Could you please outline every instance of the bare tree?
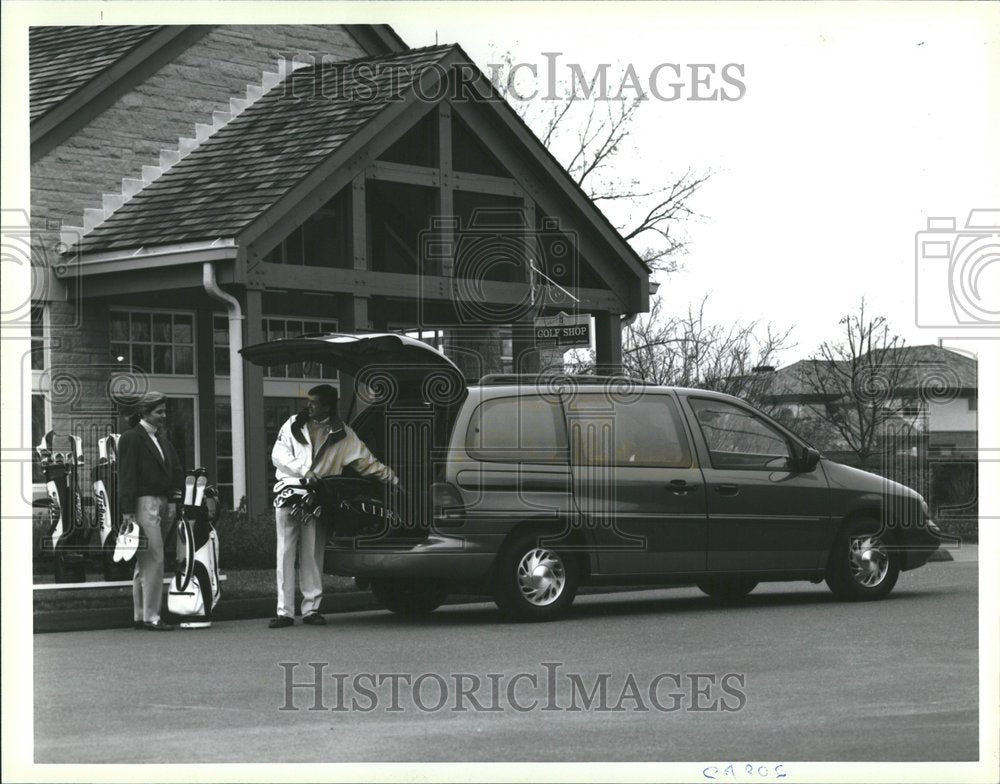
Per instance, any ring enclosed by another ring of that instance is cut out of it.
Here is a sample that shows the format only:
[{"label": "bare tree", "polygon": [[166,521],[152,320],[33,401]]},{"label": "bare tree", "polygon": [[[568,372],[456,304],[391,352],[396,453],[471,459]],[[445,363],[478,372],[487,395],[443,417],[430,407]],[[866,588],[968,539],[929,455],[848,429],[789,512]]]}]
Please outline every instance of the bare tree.
[{"label": "bare tree", "polygon": [[910,370],[908,351],[902,338],[891,333],[887,320],[884,316],[871,316],[863,298],[856,313],[846,315],[838,322],[843,329],[843,337],[837,341],[823,343],[811,361],[804,363],[800,374],[802,386],[819,394],[822,401],[806,404],[812,414],[832,429],[858,458],[863,468],[867,468],[873,455],[878,453],[886,423],[893,421],[896,430],[907,425],[907,418],[902,416],[906,401],[901,394]]},{"label": "bare tree", "polygon": [[671,272],[677,268],[677,257],[685,250],[685,239],[677,230],[680,221],[700,217],[690,206],[691,199],[711,176],[711,172],[697,173],[690,169],[670,177],[668,182],[649,183],[634,179],[624,180],[616,174],[619,157],[633,131],[642,102],[638,98],[609,100],[591,93],[582,98],[575,85],[564,86],[559,100],[521,100],[512,85],[513,59],[509,52],[500,58],[501,62],[491,67],[494,85],[561,163],[578,186],[598,205],[610,207],[614,215],[608,216],[625,239],[632,244],[651,270]]},{"label": "bare tree", "polygon": [[[705,316],[707,297],[696,306],[689,306],[686,316],[666,317],[662,314],[662,299],[654,299],[649,313],[638,317],[623,330],[622,364],[624,374],[654,384],[709,389],[742,397],[763,410],[770,410],[767,375],[754,370],[775,363],[778,355],[789,347],[790,329],[782,330],[756,320],[746,323],[713,324]],[[589,372],[593,363],[591,354],[578,352],[571,360],[572,372]]]}]

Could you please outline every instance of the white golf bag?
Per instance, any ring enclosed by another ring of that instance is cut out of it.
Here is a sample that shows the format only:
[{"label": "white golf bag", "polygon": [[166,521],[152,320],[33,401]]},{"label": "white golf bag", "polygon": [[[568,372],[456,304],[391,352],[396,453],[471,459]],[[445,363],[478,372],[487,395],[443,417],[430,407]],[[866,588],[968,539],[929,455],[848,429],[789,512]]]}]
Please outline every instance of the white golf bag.
[{"label": "white golf bag", "polygon": [[179,541],[184,549],[184,559],[168,589],[168,611],[177,618],[181,628],[210,628],[212,614],[221,596],[219,573],[219,541],[209,511],[209,506],[214,510],[218,509],[218,502],[208,494],[209,505],[206,500],[207,477],[204,468],[189,473],[185,485],[184,504],[177,523]]}]

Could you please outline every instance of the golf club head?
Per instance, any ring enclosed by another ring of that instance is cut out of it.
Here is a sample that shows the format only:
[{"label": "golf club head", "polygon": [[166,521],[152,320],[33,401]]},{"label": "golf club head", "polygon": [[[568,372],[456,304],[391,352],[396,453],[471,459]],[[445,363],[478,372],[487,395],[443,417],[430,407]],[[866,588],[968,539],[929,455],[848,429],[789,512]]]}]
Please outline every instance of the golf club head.
[{"label": "golf club head", "polygon": [[196,477],[195,486],[195,491],[193,504],[199,507],[201,506],[204,498],[204,494],[208,483],[207,476],[207,470],[203,468],[198,468],[195,472]]},{"label": "golf club head", "polygon": [[195,472],[188,472],[185,478],[185,482],[183,503],[185,506],[189,506],[193,503],[196,480]]}]

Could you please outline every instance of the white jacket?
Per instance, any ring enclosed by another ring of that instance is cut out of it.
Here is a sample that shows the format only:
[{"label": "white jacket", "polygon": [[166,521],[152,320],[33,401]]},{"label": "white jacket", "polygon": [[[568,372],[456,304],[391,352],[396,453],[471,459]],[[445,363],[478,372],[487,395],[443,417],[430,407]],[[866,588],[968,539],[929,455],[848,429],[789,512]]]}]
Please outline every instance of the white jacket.
[{"label": "white jacket", "polygon": [[[362,476],[371,476],[386,482],[396,481],[393,471],[379,461],[352,429],[344,424],[345,435],[343,439],[327,447],[322,453],[314,475],[320,477],[341,475],[345,466],[350,466]],[[305,445],[295,439],[291,429],[295,419],[293,415],[282,425],[272,451],[272,459],[277,479],[304,478],[311,471],[313,450],[308,426],[302,426],[301,431]]]}]

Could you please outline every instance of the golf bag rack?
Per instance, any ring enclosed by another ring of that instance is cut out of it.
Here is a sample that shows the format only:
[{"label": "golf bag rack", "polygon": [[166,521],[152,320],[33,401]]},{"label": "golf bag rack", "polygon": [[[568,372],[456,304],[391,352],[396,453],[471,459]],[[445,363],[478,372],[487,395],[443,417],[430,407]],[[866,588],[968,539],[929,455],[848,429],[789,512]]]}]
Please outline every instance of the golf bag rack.
[{"label": "golf bag rack", "polygon": [[[86,574],[85,562],[93,525],[85,519],[81,478],[84,465],[82,439],[73,435],[59,436],[53,431],[47,431],[35,448],[46,486],[49,525],[41,544],[41,550],[53,552],[55,582],[84,582]],[[57,448],[61,441],[65,447],[65,452]]]}]

